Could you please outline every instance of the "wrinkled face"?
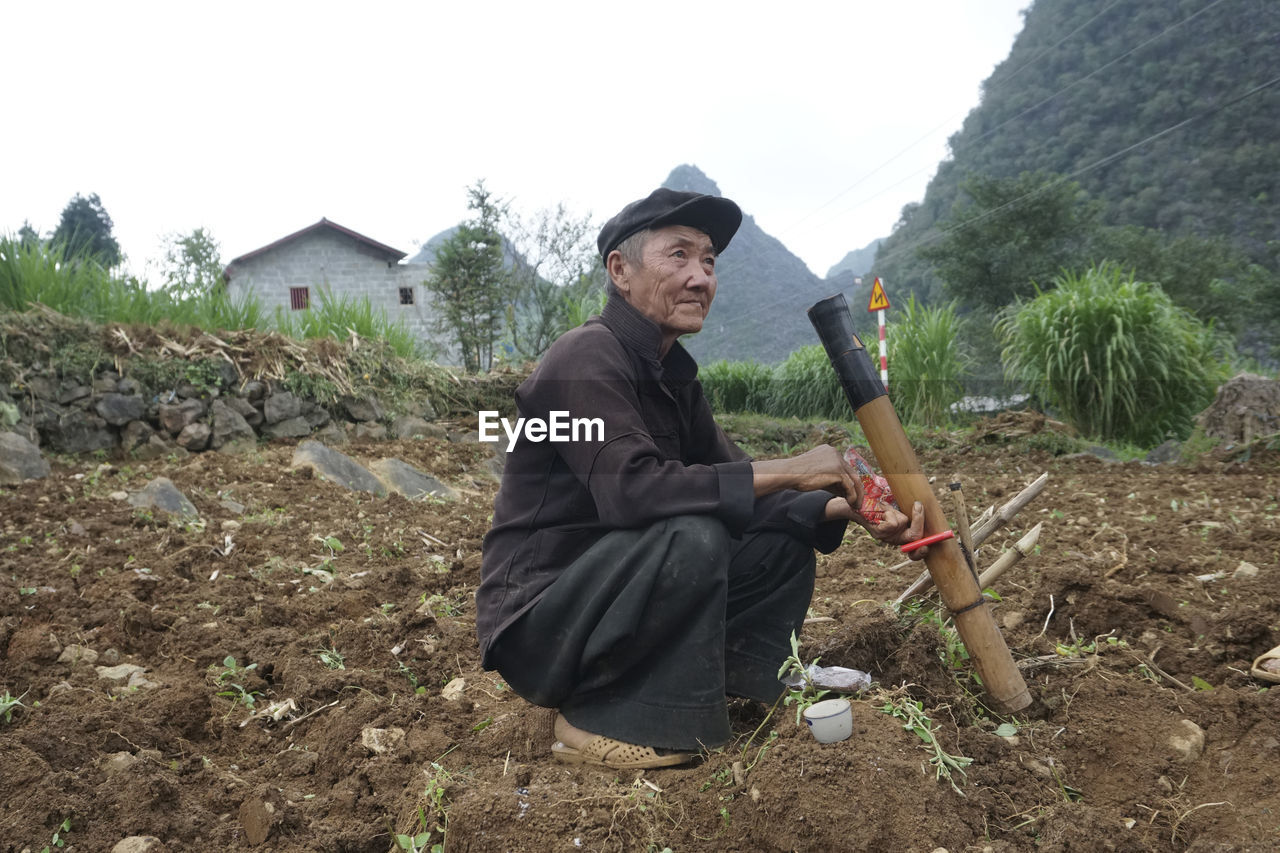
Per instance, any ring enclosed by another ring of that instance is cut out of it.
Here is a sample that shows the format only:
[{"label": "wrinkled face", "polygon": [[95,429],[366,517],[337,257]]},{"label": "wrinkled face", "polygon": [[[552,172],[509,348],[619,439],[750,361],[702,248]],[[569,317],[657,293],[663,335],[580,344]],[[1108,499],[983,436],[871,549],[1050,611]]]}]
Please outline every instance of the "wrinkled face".
[{"label": "wrinkled face", "polygon": [[699,332],[716,292],[717,282],[715,271],[716,256],[710,237],[693,227],[677,225],[656,229],[644,245],[639,267],[615,251],[609,257],[609,270],[618,289],[629,303],[658,325],[662,332],[664,354],[678,336]]}]

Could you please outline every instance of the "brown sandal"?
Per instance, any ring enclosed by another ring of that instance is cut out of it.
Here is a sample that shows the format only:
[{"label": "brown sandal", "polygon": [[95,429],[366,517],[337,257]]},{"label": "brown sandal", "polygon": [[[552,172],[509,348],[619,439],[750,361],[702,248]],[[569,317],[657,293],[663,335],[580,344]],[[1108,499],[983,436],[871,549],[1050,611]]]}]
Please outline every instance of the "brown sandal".
[{"label": "brown sandal", "polygon": [[596,734],[580,749],[572,748],[557,740],[552,746],[553,756],[560,761],[571,764],[588,764],[623,770],[656,768],[673,766],[688,763],[693,757],[692,753],[680,752],[660,753],[652,747],[632,744]]},{"label": "brown sandal", "polygon": [[1280,683],[1280,644],[1254,659],[1251,671],[1251,675],[1256,678],[1275,683]]}]

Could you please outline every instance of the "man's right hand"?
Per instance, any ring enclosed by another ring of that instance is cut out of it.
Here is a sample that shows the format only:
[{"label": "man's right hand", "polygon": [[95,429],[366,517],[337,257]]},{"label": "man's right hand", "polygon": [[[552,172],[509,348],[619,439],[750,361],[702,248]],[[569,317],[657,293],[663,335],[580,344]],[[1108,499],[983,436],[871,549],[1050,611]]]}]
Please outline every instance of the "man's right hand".
[{"label": "man's right hand", "polygon": [[854,506],[861,506],[862,486],[857,472],[846,462],[842,453],[831,445],[821,445],[799,456],[787,459],[757,461],[752,463],[755,493],[758,497],[786,489],[802,491],[827,490],[845,498]]}]

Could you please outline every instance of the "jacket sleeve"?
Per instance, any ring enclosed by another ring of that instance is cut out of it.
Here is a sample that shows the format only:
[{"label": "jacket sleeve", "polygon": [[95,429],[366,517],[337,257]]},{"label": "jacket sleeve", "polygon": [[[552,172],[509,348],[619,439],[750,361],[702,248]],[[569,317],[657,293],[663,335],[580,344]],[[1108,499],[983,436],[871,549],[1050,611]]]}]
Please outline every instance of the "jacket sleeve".
[{"label": "jacket sleeve", "polygon": [[[591,426],[578,431],[577,439],[559,443],[555,451],[592,496],[600,521],[618,528],[645,526],[661,519],[686,514],[710,514],[720,519],[735,537],[744,533],[754,516],[754,486],[750,461],[744,456],[725,455],[712,462],[691,464],[667,457],[659,448],[644,418],[639,384],[626,353],[608,331],[587,329],[566,336],[548,351],[537,372],[516,395],[521,417],[568,420],[599,419],[600,429]],[[518,441],[530,441],[527,430]]]}]

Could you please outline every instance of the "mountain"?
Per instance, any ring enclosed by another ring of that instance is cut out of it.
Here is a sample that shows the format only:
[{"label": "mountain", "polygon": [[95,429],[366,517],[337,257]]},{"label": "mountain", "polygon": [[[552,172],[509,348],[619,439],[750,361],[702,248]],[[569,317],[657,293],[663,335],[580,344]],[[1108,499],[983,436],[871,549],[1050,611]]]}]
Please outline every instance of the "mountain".
[{"label": "mountain", "polygon": [[828,270],[826,278],[830,280],[851,275],[855,277],[861,277],[871,271],[875,258],[876,253],[884,239],[878,238],[866,246],[860,249],[851,251],[840,261]]},{"label": "mountain", "polygon": [[938,296],[940,284],[915,250],[937,240],[937,224],[952,214],[964,180],[973,175],[1007,179],[1038,170],[1070,178],[1102,206],[1102,224],[1144,226],[1174,236],[1222,237],[1274,272],[1278,265],[1273,243],[1280,225],[1280,4],[1272,0],[1073,0],[1039,0],[1024,12],[1025,22],[1006,59],[983,84],[981,101],[949,141],[950,157],[940,165],[921,202],[906,206],[900,224],[881,247],[873,272],[927,296]]},{"label": "mountain", "polygon": [[[805,312],[816,301],[832,294],[835,288],[812,273],[804,263],[775,238],[763,231],[745,210],[742,225],[717,264],[718,291],[702,333],[681,339],[682,344],[703,364],[720,359],[774,362],[782,360],[796,347],[819,343]],[[718,186],[694,165],[677,166],[661,185],[671,189],[722,196]]]}]

